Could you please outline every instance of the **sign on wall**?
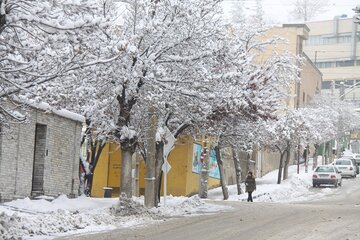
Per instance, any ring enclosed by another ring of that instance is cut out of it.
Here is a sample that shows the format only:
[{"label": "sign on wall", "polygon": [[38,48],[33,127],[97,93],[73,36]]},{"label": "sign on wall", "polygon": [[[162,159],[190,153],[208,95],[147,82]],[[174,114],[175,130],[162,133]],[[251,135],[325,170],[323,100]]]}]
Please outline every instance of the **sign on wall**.
[{"label": "sign on wall", "polygon": [[[202,152],[202,146],[199,144],[194,144],[193,147],[193,151],[192,168],[192,172],[198,174],[201,172],[202,166],[202,160],[201,156]],[[213,148],[210,152],[209,171],[209,176],[213,178],[220,179],[220,174],[216,158],[215,150],[214,152]]]}]

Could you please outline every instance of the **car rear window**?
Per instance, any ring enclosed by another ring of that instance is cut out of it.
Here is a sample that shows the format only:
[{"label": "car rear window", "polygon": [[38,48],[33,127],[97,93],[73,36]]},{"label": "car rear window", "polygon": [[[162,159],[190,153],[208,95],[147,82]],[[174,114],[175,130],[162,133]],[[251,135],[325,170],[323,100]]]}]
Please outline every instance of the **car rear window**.
[{"label": "car rear window", "polygon": [[351,164],[350,160],[336,160],[335,164],[338,165],[351,165]]},{"label": "car rear window", "polygon": [[330,166],[320,166],[322,167],[318,167],[315,171],[316,172],[334,172],[334,168]]}]

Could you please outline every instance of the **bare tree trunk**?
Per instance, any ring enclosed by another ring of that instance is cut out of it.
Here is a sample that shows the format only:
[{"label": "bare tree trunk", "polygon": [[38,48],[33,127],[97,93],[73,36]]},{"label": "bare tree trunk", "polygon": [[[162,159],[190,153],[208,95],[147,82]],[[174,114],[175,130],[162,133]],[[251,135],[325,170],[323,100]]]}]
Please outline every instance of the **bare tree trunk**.
[{"label": "bare tree trunk", "polygon": [[161,189],[162,172],[161,169],[163,162],[164,164],[163,150],[164,146],[164,142],[157,142],[156,147],[156,152],[155,159],[156,157],[155,166],[155,205],[157,208],[160,201]]},{"label": "bare tree trunk", "polygon": [[220,182],[222,189],[223,195],[223,199],[226,200],[229,198],[229,194],[227,186],[225,173],[224,171],[223,162],[221,158],[220,150],[219,146],[217,146],[214,148],[216,155],[216,159],[218,164],[220,176]]},{"label": "bare tree trunk", "polygon": [[156,153],[156,140],[157,124],[158,120],[155,111],[154,107],[150,107],[149,112],[149,127],[147,135],[147,156],[146,167],[145,190],[145,200],[144,200],[146,208],[152,208],[156,206],[155,201],[156,196],[155,191],[155,175]]},{"label": "bare tree trunk", "polygon": [[207,198],[208,194],[208,185],[209,171],[210,148],[211,149],[210,143],[208,147],[207,145],[208,145],[206,138],[205,141],[204,146],[201,158],[202,159],[202,163],[200,175],[200,180],[199,197],[202,198]]},{"label": "bare tree trunk", "polygon": [[84,191],[85,195],[90,196],[91,196],[93,177],[99,158],[107,142],[103,141],[99,141],[90,139],[90,152],[88,153],[87,160],[89,163],[89,171],[91,172],[86,173],[84,181],[85,181]]},{"label": "bare tree trunk", "polygon": [[330,150],[330,142],[326,142],[325,147],[325,165],[329,164],[330,160],[330,153],[331,155]]},{"label": "bare tree trunk", "polygon": [[251,171],[251,155],[248,151],[247,154],[247,172]]},{"label": "bare tree trunk", "polygon": [[232,146],[232,153],[234,162],[236,178],[237,187],[237,191],[238,195],[242,194],[243,192],[241,188],[241,167],[240,162],[238,156],[238,154],[235,148],[235,146]]},{"label": "bare tree trunk", "polygon": [[132,156],[134,153],[134,148],[130,146],[128,146],[128,144],[123,143],[122,146],[122,157],[121,166],[120,187],[120,193],[119,198],[123,197],[130,198],[132,197]]},{"label": "bare tree trunk", "polygon": [[278,173],[278,177],[277,184],[280,184],[281,182],[282,174],[283,162],[283,158],[285,154],[286,151],[281,151],[278,147],[278,149],[280,153],[280,159]]},{"label": "bare tree trunk", "polygon": [[314,149],[313,160],[313,170],[317,167],[318,163],[318,154],[319,144],[314,144],[315,150]]},{"label": "bare tree trunk", "polygon": [[334,161],[333,146],[332,142],[330,142],[329,147],[328,151],[329,149],[329,163],[332,163]]},{"label": "bare tree trunk", "polygon": [[283,180],[286,180],[288,177],[288,169],[290,161],[290,151],[291,149],[289,145],[286,150],[286,158],[284,166],[284,171]]}]

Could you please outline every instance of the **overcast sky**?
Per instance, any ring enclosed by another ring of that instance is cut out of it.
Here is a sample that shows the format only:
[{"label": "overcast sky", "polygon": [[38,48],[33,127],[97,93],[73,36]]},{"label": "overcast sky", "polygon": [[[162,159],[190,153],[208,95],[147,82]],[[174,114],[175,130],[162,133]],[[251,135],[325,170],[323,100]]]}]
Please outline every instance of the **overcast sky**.
[{"label": "overcast sky", "polygon": [[[295,22],[292,18],[290,13],[292,9],[292,3],[296,0],[262,0],[263,6],[265,13],[265,18],[268,22],[275,23],[286,23]],[[330,20],[334,18],[334,16],[346,14],[348,18],[354,16],[354,11],[352,10],[356,5],[360,4],[360,0],[329,0],[328,5],[325,9],[323,14],[322,14],[311,20]],[[246,10],[247,14],[253,12],[256,1],[254,0],[245,0],[246,6]],[[224,13],[229,14],[232,3],[235,0],[225,0],[224,7]]]}]

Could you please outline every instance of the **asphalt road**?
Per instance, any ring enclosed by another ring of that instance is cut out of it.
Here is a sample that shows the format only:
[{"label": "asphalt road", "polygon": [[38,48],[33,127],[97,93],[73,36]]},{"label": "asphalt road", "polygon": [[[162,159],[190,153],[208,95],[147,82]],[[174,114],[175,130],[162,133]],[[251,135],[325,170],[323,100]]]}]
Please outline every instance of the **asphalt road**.
[{"label": "asphalt road", "polygon": [[[189,240],[193,239],[200,240],[217,240],[221,239],[228,240],[240,239],[253,240],[287,240],[291,239],[312,240],[360,240],[360,176],[356,179],[344,179],[342,188],[336,190],[334,194],[320,201],[288,204],[274,203],[220,202],[234,207],[230,211],[215,214],[171,219],[161,223],[157,223],[146,227],[131,229],[120,229],[105,233],[77,236],[70,236],[58,239],[97,240],[144,240]],[[320,191],[320,189],[314,187],[313,191]]]}]

